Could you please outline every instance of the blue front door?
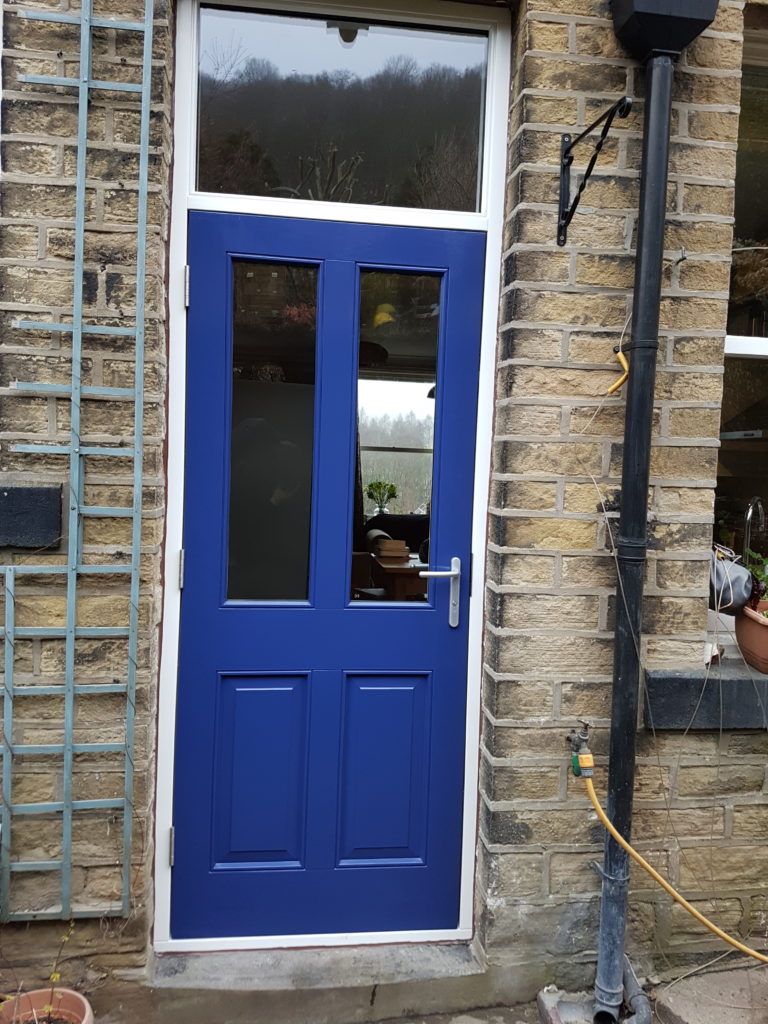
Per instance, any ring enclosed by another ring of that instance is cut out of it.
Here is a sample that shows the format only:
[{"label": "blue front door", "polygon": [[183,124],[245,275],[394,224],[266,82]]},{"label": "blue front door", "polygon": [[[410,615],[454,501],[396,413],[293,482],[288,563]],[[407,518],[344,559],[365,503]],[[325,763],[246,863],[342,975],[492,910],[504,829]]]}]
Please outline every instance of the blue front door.
[{"label": "blue front door", "polygon": [[[485,236],[481,234],[194,212],[189,223],[190,296],[187,369],[184,559],[174,794],[173,938],[288,935],[450,929],[458,926],[463,799],[471,510]],[[460,560],[460,576],[423,578],[420,571],[449,571]],[[392,483],[400,472],[397,499],[376,488],[376,482]],[[404,396],[413,394],[429,413],[414,414]]]}]

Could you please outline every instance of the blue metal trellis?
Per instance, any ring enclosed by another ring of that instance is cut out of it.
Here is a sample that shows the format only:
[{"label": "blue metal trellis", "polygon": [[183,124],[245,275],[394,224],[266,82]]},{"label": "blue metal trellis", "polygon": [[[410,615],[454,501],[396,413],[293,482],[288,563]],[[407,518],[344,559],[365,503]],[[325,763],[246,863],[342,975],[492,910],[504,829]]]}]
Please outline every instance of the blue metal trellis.
[{"label": "blue metal trellis", "polygon": [[[71,334],[71,382],[65,385],[21,381],[13,384],[18,393],[69,398],[71,409],[69,444],[11,444],[11,452],[69,456],[66,565],[4,565],[5,624],[3,735],[0,750],[3,760],[0,854],[0,920],[78,918],[110,914],[128,916],[130,909],[133,785],[133,750],[138,651],[144,396],[144,332],[152,50],[153,0],[145,0],[143,22],[93,16],[93,0],[82,0],[80,12],[21,10],[19,18],[80,27],[80,69],[77,77],[21,75],[21,81],[47,86],[75,86],[78,92],[74,282],[71,323],[20,319],[15,325],[21,329]],[[83,322],[89,100],[92,89],[140,94],[141,113],[139,147],[135,324],[122,326],[105,326]],[[79,811],[109,810],[122,816],[121,889],[119,901],[83,907],[72,898],[73,822]],[[78,626],[77,621],[78,577],[96,574],[123,574],[131,577],[128,623],[114,626]],[[89,336],[122,337],[134,340],[134,380],[132,388],[89,386],[82,382],[83,338]],[[139,33],[143,36],[141,83],[92,79],[92,31],[96,27]],[[66,581],[66,625],[45,627],[17,626],[15,612],[17,577],[63,577]],[[81,440],[81,400],[98,398],[133,402],[133,445],[82,445]],[[106,694],[125,695],[125,730],[123,742],[75,743],[75,698]],[[133,460],[132,505],[113,507],[85,504],[85,458],[91,456]],[[126,638],[128,650],[124,682],[85,684],[76,682],[76,641],[81,638]],[[50,685],[15,685],[15,640],[22,638],[64,639],[64,681]],[[58,743],[14,743],[14,698],[63,697],[63,741]],[[73,799],[74,758],[79,754],[123,754],[124,796],[113,799]],[[87,517],[131,518],[131,564],[84,564],[83,523]],[[61,759],[63,784],[60,801],[13,803],[14,764],[25,754]],[[38,860],[13,859],[12,844],[14,821],[19,817],[58,814],[61,821],[61,856]],[[11,909],[13,875],[30,872],[56,872],[60,878],[60,905],[43,910]]]}]

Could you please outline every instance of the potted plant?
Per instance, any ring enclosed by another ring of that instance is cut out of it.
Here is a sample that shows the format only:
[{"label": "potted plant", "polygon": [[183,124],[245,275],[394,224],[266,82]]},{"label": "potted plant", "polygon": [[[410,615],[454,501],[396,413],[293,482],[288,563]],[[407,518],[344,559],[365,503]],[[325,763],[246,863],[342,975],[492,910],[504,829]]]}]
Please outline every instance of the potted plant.
[{"label": "potted plant", "polygon": [[388,512],[387,504],[390,501],[397,498],[397,488],[395,484],[391,482],[381,481],[372,481],[367,485],[365,493],[368,498],[376,503],[374,514],[379,514]]},{"label": "potted plant", "polygon": [[66,933],[62,936],[49,976],[50,985],[46,988],[24,991],[20,984],[14,993],[0,998],[0,1024],[74,1024],[94,1024],[94,1016],[90,1004],[86,998],[74,990],[58,987],[61,977],[59,966],[65,945],[70,940],[76,923],[72,919]]},{"label": "potted plant", "polygon": [[[735,629],[738,645],[747,663],[762,673],[768,673],[768,600],[757,600],[753,604],[745,606],[736,617]],[[757,583],[755,593],[764,593],[768,582],[768,558],[749,550],[749,569]]]},{"label": "potted plant", "polygon": [[87,999],[73,990],[57,987],[54,982],[49,988],[27,991],[20,991],[8,997],[0,1006],[0,1021],[4,1024],[80,1024],[94,1024],[93,1011]]}]

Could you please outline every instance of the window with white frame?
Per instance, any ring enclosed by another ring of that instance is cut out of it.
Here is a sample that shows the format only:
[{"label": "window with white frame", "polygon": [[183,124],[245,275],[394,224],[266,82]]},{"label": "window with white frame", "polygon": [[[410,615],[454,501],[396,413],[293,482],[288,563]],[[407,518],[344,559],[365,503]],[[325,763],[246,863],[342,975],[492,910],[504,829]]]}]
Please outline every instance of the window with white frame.
[{"label": "window with white frame", "polygon": [[747,10],[735,189],[734,234],[721,416],[718,478],[715,507],[715,540],[734,548],[748,562],[755,557],[748,552],[768,556],[768,536],[764,527],[763,507],[768,508],[768,10]]},{"label": "window with white frame", "polygon": [[489,32],[297,12],[202,4],[199,17],[198,120],[196,187],[199,192],[426,209],[473,212],[480,210]]}]

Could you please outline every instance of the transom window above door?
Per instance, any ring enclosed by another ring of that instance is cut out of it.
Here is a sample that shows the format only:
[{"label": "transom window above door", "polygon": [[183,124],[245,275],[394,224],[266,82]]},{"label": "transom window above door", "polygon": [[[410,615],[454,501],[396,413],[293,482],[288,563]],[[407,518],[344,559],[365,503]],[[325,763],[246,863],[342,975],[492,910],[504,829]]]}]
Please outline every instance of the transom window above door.
[{"label": "transom window above door", "polygon": [[203,5],[200,10],[198,88],[197,190],[201,192],[468,212],[480,211],[488,41],[488,32],[438,29],[428,26]]}]

